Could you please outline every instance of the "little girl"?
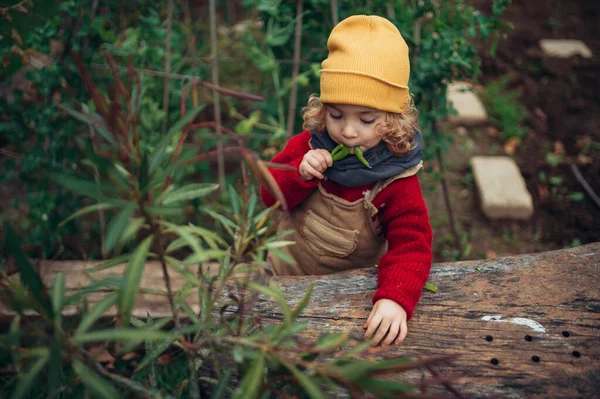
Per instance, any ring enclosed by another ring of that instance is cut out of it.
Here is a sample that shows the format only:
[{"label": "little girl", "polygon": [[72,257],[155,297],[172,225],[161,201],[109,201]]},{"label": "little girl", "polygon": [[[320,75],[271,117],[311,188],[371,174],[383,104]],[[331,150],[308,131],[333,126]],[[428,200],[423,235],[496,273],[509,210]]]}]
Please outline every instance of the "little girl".
[{"label": "little girl", "polygon": [[[284,249],[297,263],[290,264],[270,254],[268,258],[275,275],[315,275],[331,273],[378,264],[378,288],[373,299],[374,306],[365,324],[365,340],[374,336],[374,343],[385,346],[403,341],[407,333],[407,325],[429,274],[432,261],[432,234],[427,210],[416,173],[422,168],[422,137],[417,128],[416,111],[409,95],[408,82],[410,69],[407,45],[394,25],[383,17],[358,15],[345,19],[333,29],[328,40],[329,57],[323,61],[320,80],[321,96],[311,96],[304,111],[304,131],[290,139],[284,149],[271,162],[294,166],[297,171],[270,170],[286,199],[290,212],[282,216],[278,231],[293,229],[293,235],[285,238],[296,242]],[[275,203],[274,197],[263,187],[260,194],[268,207]]]}]

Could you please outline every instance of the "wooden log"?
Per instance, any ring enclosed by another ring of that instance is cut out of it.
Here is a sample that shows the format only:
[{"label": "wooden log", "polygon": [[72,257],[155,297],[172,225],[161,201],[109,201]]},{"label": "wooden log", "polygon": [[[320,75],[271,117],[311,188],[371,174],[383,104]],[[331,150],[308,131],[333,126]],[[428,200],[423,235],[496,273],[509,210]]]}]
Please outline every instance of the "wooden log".
[{"label": "wooden log", "polygon": [[[438,368],[440,374],[460,377],[454,385],[465,397],[522,398],[600,398],[600,242],[571,249],[496,259],[435,264],[429,280],[439,287],[438,293],[424,292],[409,326],[408,336],[402,345],[375,349],[370,354],[374,358],[408,355],[430,356],[458,353],[459,358]],[[310,324],[303,334],[304,338],[315,338],[323,332],[335,332],[350,329],[351,338],[361,341],[363,332],[362,326],[371,309],[371,299],[376,287],[376,268],[370,268],[324,276],[294,277],[275,277],[290,304],[294,305],[300,300],[310,285],[314,287],[312,301],[301,317]],[[84,287],[90,281],[83,271],[99,262],[42,262],[41,271],[45,282],[49,284],[57,273],[65,272],[67,289],[71,291]],[[143,317],[149,312],[155,317],[170,316],[170,310],[165,296],[152,294],[139,294],[134,313]],[[141,287],[164,290],[160,265],[150,261],[144,271]],[[264,319],[277,323],[283,318],[277,311],[266,311]],[[94,273],[95,278],[122,273],[123,265],[115,269]],[[172,284],[176,290],[185,279],[172,272]],[[429,376],[425,372],[409,374],[408,378],[418,380]],[[0,302],[0,315],[6,318],[10,312]],[[103,294],[96,294],[89,299],[91,304]],[[257,305],[265,310],[268,302],[264,301]]]}]

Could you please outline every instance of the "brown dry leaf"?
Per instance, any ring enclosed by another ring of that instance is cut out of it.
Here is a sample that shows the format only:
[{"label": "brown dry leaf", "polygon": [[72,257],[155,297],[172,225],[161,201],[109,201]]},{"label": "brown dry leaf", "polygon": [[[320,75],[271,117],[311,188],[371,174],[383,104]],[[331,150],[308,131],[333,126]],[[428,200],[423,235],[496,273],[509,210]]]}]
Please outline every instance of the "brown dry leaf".
[{"label": "brown dry leaf", "polygon": [[120,358],[125,361],[127,361],[136,358],[138,356],[137,353],[133,352],[128,352],[130,353],[127,353]]},{"label": "brown dry leaf", "polygon": [[577,160],[578,164],[585,165],[591,164],[593,161],[594,160],[590,157],[583,154],[579,154],[577,157]]},{"label": "brown dry leaf", "polygon": [[169,364],[170,362],[170,356],[166,353],[161,354],[158,359],[158,364],[162,366],[165,366]]},{"label": "brown dry leaf", "polygon": [[539,117],[543,122],[547,121],[547,116],[540,108],[536,107],[534,110],[534,114]]},{"label": "brown dry leaf", "polygon": [[583,149],[589,145],[592,141],[592,140],[591,136],[587,136],[587,135],[577,139],[576,144],[577,148],[579,149]]},{"label": "brown dry leaf", "polygon": [[485,128],[485,132],[488,136],[493,137],[497,137],[499,134],[499,132],[497,128],[493,126],[489,126]]},{"label": "brown dry leaf", "polygon": [[17,45],[21,46],[23,43],[23,42],[20,36],[17,31],[13,28],[12,30],[11,28],[11,35],[12,37],[15,41]]},{"label": "brown dry leaf", "polygon": [[540,197],[540,198],[544,199],[543,198],[547,197],[548,193],[548,186],[546,185],[541,185],[543,186],[538,186],[538,193]]},{"label": "brown dry leaf", "polygon": [[486,253],[486,259],[492,259],[498,257],[497,253],[493,250],[487,250]]},{"label": "brown dry leaf", "polygon": [[504,145],[504,150],[506,154],[510,155],[514,155],[518,146],[520,142],[519,138],[517,137],[511,137]]},{"label": "brown dry leaf", "polygon": [[555,141],[554,144],[554,155],[559,156],[564,155],[565,151],[564,145],[563,145],[561,141]]},{"label": "brown dry leaf", "polygon": [[97,362],[102,363],[114,363],[115,359],[105,348],[102,344],[97,346],[92,346],[88,351],[88,352]]}]

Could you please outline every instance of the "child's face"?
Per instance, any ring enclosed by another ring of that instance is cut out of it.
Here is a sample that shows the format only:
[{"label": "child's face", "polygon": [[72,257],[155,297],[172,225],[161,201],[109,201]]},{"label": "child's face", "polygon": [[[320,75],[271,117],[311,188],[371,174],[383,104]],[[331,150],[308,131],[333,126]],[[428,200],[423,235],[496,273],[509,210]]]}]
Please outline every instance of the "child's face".
[{"label": "child's face", "polygon": [[378,145],[382,138],[376,133],[375,126],[382,121],[385,116],[385,112],[370,108],[361,106],[340,104],[326,104],[326,127],[329,134],[332,139],[339,144],[344,144],[349,147],[360,146],[361,150],[365,151]]}]

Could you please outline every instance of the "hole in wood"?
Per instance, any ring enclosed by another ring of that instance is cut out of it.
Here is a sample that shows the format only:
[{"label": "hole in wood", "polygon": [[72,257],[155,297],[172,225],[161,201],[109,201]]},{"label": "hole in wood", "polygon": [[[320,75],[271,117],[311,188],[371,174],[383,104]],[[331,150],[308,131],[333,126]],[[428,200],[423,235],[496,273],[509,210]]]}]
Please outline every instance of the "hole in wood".
[{"label": "hole in wood", "polygon": [[499,363],[498,359],[494,358],[492,358],[490,362],[490,363],[494,365],[498,365]]},{"label": "hole in wood", "polygon": [[524,337],[526,341],[532,341],[533,338],[529,335],[527,335]]},{"label": "hole in wood", "polygon": [[562,334],[564,337],[569,337],[570,335],[571,334],[567,331],[563,331]]},{"label": "hole in wood", "polygon": [[573,350],[572,355],[577,358],[581,357],[581,353],[578,351],[574,351]]},{"label": "hole in wood", "polygon": [[493,341],[493,337],[491,335],[487,335],[485,339],[487,339],[485,340],[489,342]]},{"label": "hole in wood", "polygon": [[531,360],[537,363],[540,362],[540,358],[537,356],[536,355],[532,356]]}]

